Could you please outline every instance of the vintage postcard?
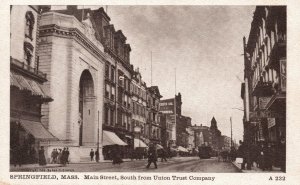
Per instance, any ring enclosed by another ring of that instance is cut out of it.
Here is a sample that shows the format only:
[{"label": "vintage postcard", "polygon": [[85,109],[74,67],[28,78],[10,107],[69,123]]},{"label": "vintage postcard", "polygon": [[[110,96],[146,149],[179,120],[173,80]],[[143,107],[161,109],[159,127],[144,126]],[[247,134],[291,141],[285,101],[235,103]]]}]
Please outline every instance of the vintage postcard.
[{"label": "vintage postcard", "polygon": [[195,1],[112,2],[106,1],[85,3],[76,1],[61,2],[7,1],[1,8],[3,23],[2,45],[3,51],[1,75],[1,124],[1,169],[0,184],[168,184],[300,184],[297,144],[299,140],[299,106],[299,67],[297,55],[299,50],[299,3],[292,1],[269,2],[265,1],[251,1],[242,3],[235,1],[217,1],[213,4]]}]

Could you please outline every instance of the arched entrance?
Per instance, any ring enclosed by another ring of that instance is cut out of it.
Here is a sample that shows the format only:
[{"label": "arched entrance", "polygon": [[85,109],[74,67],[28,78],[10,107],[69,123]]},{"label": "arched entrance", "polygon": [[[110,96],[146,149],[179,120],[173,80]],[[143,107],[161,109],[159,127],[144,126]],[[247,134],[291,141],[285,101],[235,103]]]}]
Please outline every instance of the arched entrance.
[{"label": "arched entrance", "polygon": [[81,122],[80,121],[79,136],[79,145],[81,146],[90,144],[94,142],[95,130],[95,99],[96,101],[94,90],[94,82],[91,74],[88,70],[84,70],[80,78],[79,91],[79,114]]}]

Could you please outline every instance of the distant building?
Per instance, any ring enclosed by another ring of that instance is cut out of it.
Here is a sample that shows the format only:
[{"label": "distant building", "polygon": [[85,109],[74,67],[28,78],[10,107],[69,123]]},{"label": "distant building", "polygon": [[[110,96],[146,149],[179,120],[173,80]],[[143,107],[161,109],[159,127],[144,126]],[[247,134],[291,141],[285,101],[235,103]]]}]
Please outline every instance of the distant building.
[{"label": "distant building", "polygon": [[[148,144],[149,142],[149,130],[150,128],[146,121],[147,115],[146,117],[147,111],[147,106],[146,108],[147,102],[147,89],[146,84],[142,79],[141,72],[140,74],[139,69],[136,69],[133,74],[131,82],[132,86],[132,126],[135,127],[137,126],[140,127],[140,133],[134,133],[136,134],[136,138],[139,137],[138,139],[142,139],[143,141],[144,142]],[[137,141],[137,139],[134,140]],[[141,142],[140,140],[139,143]]]},{"label": "distant building", "polygon": [[194,142],[195,148],[197,148],[202,145],[211,146],[212,140],[212,136],[210,130],[211,129],[207,126],[202,126],[202,123],[200,126],[196,125],[191,126],[190,129],[194,131]]},{"label": "distant building", "polygon": [[168,119],[169,117],[167,115],[163,114],[162,113],[160,117],[161,131],[161,137],[162,145],[165,149],[166,148],[169,146],[169,141],[173,140],[172,139],[172,130],[174,123],[173,124],[172,120]]},{"label": "distant building", "polygon": [[162,97],[159,91],[159,90],[158,86],[152,86],[147,88],[147,111],[148,115],[147,120],[147,126],[149,129],[149,140],[154,143],[158,143],[161,144],[161,130],[160,119],[159,106],[160,98]]},{"label": "distant building", "polygon": [[221,149],[230,150],[231,146],[231,138],[225,135],[221,135],[220,140],[220,147]]},{"label": "distant building", "polygon": [[186,148],[188,147],[189,135],[189,134],[186,129],[191,126],[191,118],[186,116],[183,116],[181,115],[176,123],[176,145],[178,146],[182,146]]},{"label": "distant building", "polygon": [[210,131],[212,135],[212,141],[211,145],[212,149],[217,150],[215,151],[220,150],[220,141],[221,133],[219,129],[218,131],[217,123],[216,119],[213,117],[211,121]]}]

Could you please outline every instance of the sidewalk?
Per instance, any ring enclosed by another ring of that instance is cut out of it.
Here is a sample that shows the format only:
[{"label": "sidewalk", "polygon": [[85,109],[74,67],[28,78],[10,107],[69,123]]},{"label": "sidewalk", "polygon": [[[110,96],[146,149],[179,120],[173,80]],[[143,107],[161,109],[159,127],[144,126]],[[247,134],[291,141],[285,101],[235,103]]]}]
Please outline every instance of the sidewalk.
[{"label": "sidewalk", "polygon": [[[48,163],[48,164],[44,166],[40,166],[39,164],[25,164],[20,167],[17,164],[16,168],[14,165],[10,165],[10,171],[19,171],[33,169],[51,168],[59,167],[63,167],[63,165],[61,164],[54,164]],[[88,161],[82,161],[74,163],[69,163],[72,164],[98,164],[94,161],[90,161],[86,160]],[[143,161],[147,161],[148,159],[146,158],[144,159],[138,160],[132,159],[134,160],[128,159],[123,159],[123,162],[130,162]],[[176,160],[185,159],[192,159],[196,157],[174,157],[170,159]],[[110,160],[100,160],[99,163],[112,163],[112,161]],[[169,158],[168,160],[170,160]]]},{"label": "sidewalk", "polygon": [[237,163],[234,161],[231,163],[234,165],[238,168],[244,173],[284,173],[279,169],[281,168],[274,167],[273,166],[272,171],[264,171],[261,169],[255,166],[257,165],[255,165],[250,169],[252,170],[246,170],[248,169],[242,170],[241,167],[241,163]]}]

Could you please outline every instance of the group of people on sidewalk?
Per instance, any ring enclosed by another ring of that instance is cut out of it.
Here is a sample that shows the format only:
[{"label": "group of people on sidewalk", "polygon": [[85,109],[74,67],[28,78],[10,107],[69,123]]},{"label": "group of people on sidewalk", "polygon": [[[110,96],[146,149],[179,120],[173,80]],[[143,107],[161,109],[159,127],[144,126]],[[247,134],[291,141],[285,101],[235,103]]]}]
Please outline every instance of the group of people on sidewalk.
[{"label": "group of people on sidewalk", "polygon": [[218,152],[218,161],[228,162],[232,162],[236,160],[237,155],[237,151],[236,151],[235,147],[232,146],[230,150],[231,151],[229,151],[225,149],[221,150],[223,151]]},{"label": "group of people on sidewalk", "polygon": [[[153,162],[155,168],[157,168],[157,163],[158,157],[161,157],[161,161],[167,161],[167,159],[166,159],[168,156],[166,150],[162,148],[163,149],[156,149],[156,148],[155,144],[150,144],[147,153],[148,163],[146,167],[148,169]],[[120,149],[118,145],[114,145],[108,152],[108,156],[109,155],[113,165],[117,164],[121,165],[120,164],[124,162],[122,158]],[[98,150],[94,151],[95,150],[91,149],[90,154],[90,160],[93,161],[94,161],[94,156],[96,162],[99,162],[99,152]]]},{"label": "group of people on sidewalk", "polygon": [[34,147],[31,147],[31,149],[29,155],[30,159],[32,160],[26,160],[26,156],[28,156],[24,154],[24,150],[19,146],[17,146],[13,148],[12,152],[13,160],[12,162],[15,167],[18,165],[20,167],[24,164],[32,164],[38,162],[39,165],[42,166],[46,165],[47,163],[46,161],[44,148],[42,145],[38,151],[38,155],[36,158],[36,153]]},{"label": "group of people on sidewalk", "polygon": [[240,145],[237,152],[237,157],[242,158],[243,160],[241,166],[242,169],[245,169],[246,166],[249,171],[253,167],[255,162],[257,168],[258,167],[264,171],[266,170],[271,171],[272,171],[273,166],[275,166],[275,164],[281,168],[281,171],[285,172],[285,163],[285,154],[286,156],[285,149],[285,142],[283,139],[277,147],[276,151],[275,146],[270,143],[265,142],[261,142],[258,144],[249,144],[247,147],[244,142],[240,141]]},{"label": "group of people on sidewalk", "polygon": [[68,162],[69,164],[69,157],[70,153],[68,148],[59,149],[55,148],[51,153],[51,164],[61,164],[65,166]]}]

